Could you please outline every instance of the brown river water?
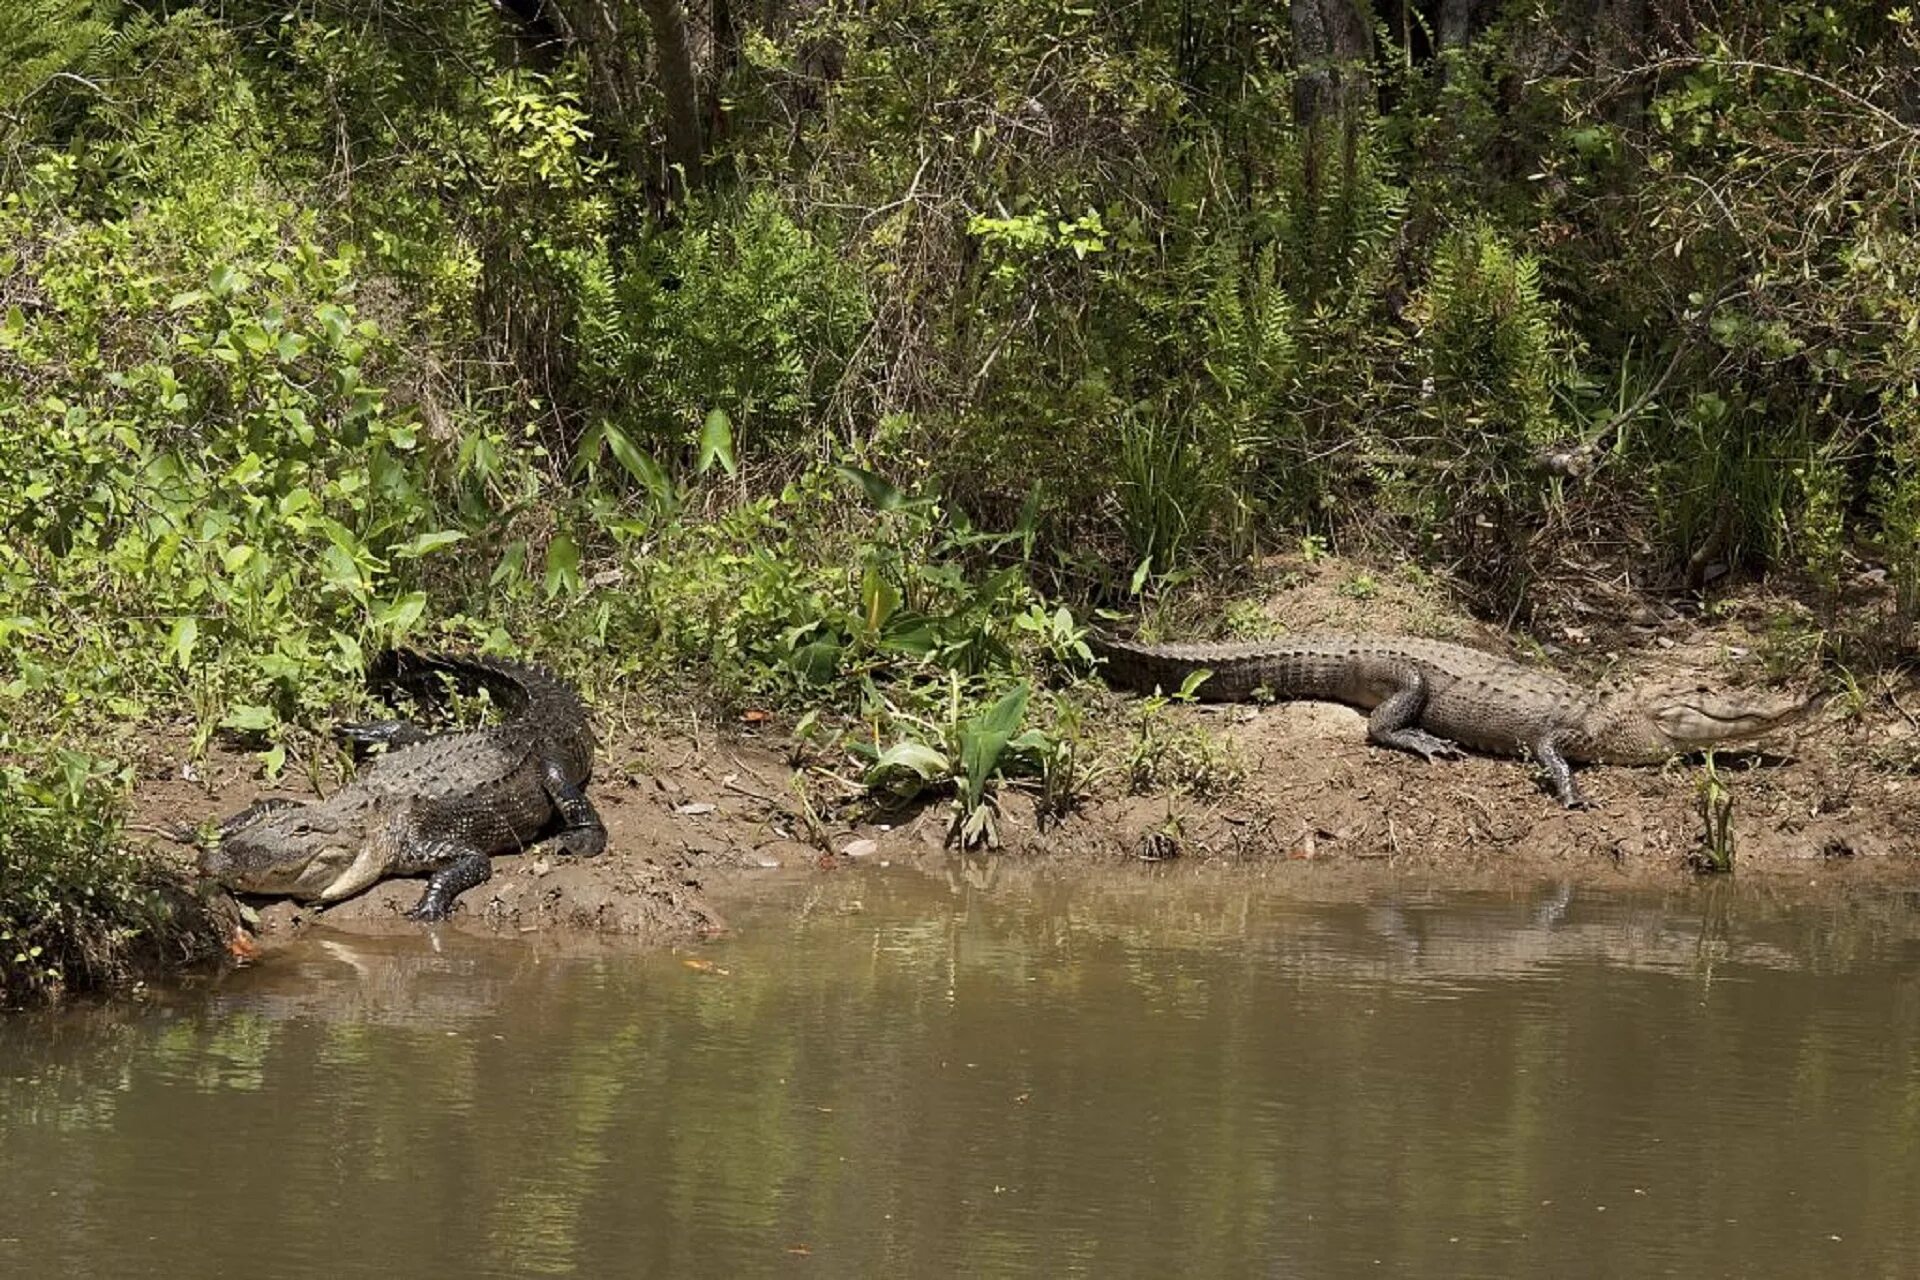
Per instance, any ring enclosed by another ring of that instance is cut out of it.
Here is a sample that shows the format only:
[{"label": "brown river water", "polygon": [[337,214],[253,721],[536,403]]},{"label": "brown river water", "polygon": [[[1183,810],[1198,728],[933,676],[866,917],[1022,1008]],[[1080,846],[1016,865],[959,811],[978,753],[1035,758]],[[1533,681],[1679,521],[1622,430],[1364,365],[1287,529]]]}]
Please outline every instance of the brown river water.
[{"label": "brown river water", "polygon": [[1310,889],[1250,875],[1170,871],[1060,879],[957,867],[946,875],[870,870],[760,882],[724,938],[677,954],[414,934],[377,939],[320,933],[250,968],[113,1004],[0,1020],[0,1276],[1411,1276],[1920,1276],[1920,895],[1683,885],[1649,896],[1547,886],[1461,893],[1393,880]]}]

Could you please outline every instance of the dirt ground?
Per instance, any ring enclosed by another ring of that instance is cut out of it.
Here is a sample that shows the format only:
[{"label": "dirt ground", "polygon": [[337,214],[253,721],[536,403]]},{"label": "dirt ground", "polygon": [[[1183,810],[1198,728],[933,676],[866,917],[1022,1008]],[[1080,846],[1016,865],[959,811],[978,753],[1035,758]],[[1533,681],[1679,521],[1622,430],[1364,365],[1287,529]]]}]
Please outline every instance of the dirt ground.
[{"label": "dirt ground", "polygon": [[[1524,761],[1480,756],[1434,763],[1367,744],[1362,713],[1326,703],[1163,708],[1146,725],[1155,740],[1203,744],[1204,765],[1166,766],[1157,791],[1136,795],[1131,781],[1143,734],[1139,700],[1098,694],[1087,733],[1095,767],[1082,804],[1043,823],[1033,789],[1011,784],[999,793],[999,857],[1070,872],[1170,859],[1293,868],[1320,887],[1346,870],[1371,882],[1384,867],[1484,884],[1488,877],[1624,884],[1684,880],[1705,838],[1697,761],[1657,768],[1581,767],[1578,776],[1594,807],[1564,812]],[[665,940],[723,929],[726,896],[760,869],[816,867],[821,875],[861,864],[945,859],[946,800],[888,815],[860,799],[857,764],[797,749],[781,725],[768,719],[719,731],[609,734],[590,791],[609,828],[608,852],[588,861],[530,855],[495,858],[493,879],[464,895],[449,928],[496,933],[590,933]],[[1739,876],[1907,885],[1920,875],[1920,781],[1901,762],[1920,759],[1920,726],[1903,710],[1908,690],[1885,686],[1823,713],[1755,753],[1720,755],[1719,774],[1729,796]],[[1680,609],[1634,608],[1609,630],[1573,612],[1546,659],[1575,678],[1687,679],[1714,686],[1762,685],[1773,603],[1757,598],[1707,618]],[[1236,617],[1240,633],[1317,629],[1407,630],[1513,652],[1496,632],[1434,606],[1431,586],[1365,576],[1348,564],[1282,565],[1259,615]],[[184,739],[158,734],[148,746],[135,799],[135,830],[221,817],[268,793],[311,798],[303,787],[263,788],[254,757],[219,749],[190,765]],[[324,911],[283,902],[254,904],[264,939],[286,939],[323,914],[328,927],[368,933],[420,929],[400,914],[419,897],[419,882],[393,880]],[[186,873],[189,854],[155,839],[152,856]]]}]

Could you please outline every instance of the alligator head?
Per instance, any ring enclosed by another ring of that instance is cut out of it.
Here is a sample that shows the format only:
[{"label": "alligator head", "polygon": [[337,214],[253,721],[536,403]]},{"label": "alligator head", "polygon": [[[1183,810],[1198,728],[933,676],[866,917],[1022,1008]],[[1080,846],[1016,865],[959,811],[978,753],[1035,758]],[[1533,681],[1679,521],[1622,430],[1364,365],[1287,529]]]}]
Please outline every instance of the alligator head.
[{"label": "alligator head", "polygon": [[382,816],[364,812],[341,813],[325,803],[279,810],[204,847],[199,858],[199,871],[233,891],[332,902],[356,894],[385,876],[400,845],[401,816]]},{"label": "alligator head", "polygon": [[1797,722],[1824,704],[1825,696],[1805,698],[1765,698],[1719,693],[1692,686],[1667,686],[1638,691],[1614,703],[1614,723],[1598,742],[1612,760],[1622,763],[1651,762],[1755,738]]}]

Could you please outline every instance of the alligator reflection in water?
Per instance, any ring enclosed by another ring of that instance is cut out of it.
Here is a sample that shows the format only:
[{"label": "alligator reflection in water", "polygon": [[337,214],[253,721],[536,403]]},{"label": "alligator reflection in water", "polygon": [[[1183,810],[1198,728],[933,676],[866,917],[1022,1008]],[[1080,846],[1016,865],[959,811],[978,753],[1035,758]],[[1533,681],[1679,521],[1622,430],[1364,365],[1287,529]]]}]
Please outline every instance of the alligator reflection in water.
[{"label": "alligator reflection in water", "polygon": [[225,980],[153,1002],[0,1023],[0,1181],[14,1210],[0,1226],[0,1273],[112,1273],[130,1257],[155,1274],[233,1273],[271,1259],[274,1274],[672,1274],[768,1270],[803,1248],[837,1274],[1076,1271],[1122,1274],[1340,1273],[1374,1264],[1405,1274],[1584,1273],[1904,1271],[1919,1242],[1920,915],[1895,898],[1774,903],[1731,885],[1646,899],[1568,891],[1435,895],[1402,886],[1308,902],[1229,875],[1116,876],[1071,885],[1013,872],[984,891],[903,874],[816,877],[735,915],[739,933],[700,958],[544,952],[462,938],[324,939]]}]

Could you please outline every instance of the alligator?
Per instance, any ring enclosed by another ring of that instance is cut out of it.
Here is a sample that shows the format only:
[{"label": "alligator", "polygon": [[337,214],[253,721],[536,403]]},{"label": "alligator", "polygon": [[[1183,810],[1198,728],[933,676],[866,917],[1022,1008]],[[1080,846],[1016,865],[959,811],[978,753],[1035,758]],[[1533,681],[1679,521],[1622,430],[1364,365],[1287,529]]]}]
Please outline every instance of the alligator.
[{"label": "alligator", "polygon": [[376,658],[369,671],[370,685],[432,699],[444,678],[468,692],[484,687],[508,712],[498,725],[435,735],[403,720],[338,726],[335,736],[362,747],[387,746],[344,788],[318,803],[265,800],[227,818],[201,849],[200,870],[231,890],[331,903],[359,893],[385,877],[428,875],[426,890],[407,916],[424,922],[445,919],[459,894],[491,878],[491,856],[538,847],[586,858],[604,850],[607,830],[582,789],[590,775],[594,745],[586,706],[574,691],[546,668],[487,657],[428,654],[393,649]]},{"label": "alligator", "polygon": [[1544,769],[1560,802],[1571,809],[1587,805],[1568,763],[1648,764],[1763,734],[1792,723],[1818,706],[1819,699],[1765,700],[1713,694],[1701,688],[1589,690],[1553,674],[1476,649],[1429,639],[1379,634],[1304,634],[1246,643],[1149,645],[1096,635],[1088,638],[1110,684],[1145,692],[1178,689],[1198,672],[1210,672],[1193,694],[1207,701],[1242,701],[1260,697],[1337,701],[1368,711],[1370,741],[1432,759],[1460,756],[1462,746],[1488,752],[1527,754]]}]

